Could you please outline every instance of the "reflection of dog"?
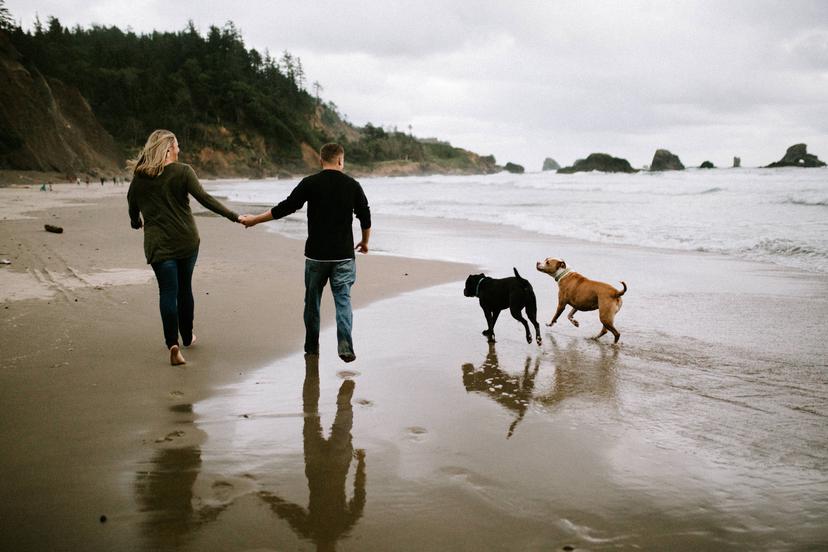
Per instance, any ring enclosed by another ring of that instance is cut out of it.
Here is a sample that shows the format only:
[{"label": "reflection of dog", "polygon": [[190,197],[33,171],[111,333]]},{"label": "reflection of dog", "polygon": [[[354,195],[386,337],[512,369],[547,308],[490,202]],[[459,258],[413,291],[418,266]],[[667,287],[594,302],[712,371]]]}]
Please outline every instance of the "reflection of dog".
[{"label": "reflection of dog", "polygon": [[609,330],[615,337],[614,343],[619,341],[620,334],[613,324],[615,316],[622,306],[621,296],[628,290],[626,285],[622,280],[623,291],[619,291],[608,284],[588,279],[578,273],[568,269],[564,261],[552,257],[545,260],[538,262],[536,266],[537,270],[548,274],[554,278],[559,285],[558,304],[557,311],[548,326],[553,325],[557,320],[567,305],[573,306],[568,318],[577,328],[579,324],[573,317],[577,311],[587,311],[598,310],[600,320],[603,326],[600,332],[594,339],[600,338]]},{"label": "reflection of dog", "polygon": [[537,357],[534,362],[534,368],[530,370],[532,361],[530,357],[526,357],[523,376],[509,374],[500,368],[497,354],[494,343],[489,342],[489,351],[483,364],[477,369],[471,362],[463,364],[462,369],[464,386],[468,392],[476,392],[487,395],[501,405],[518,415],[508,428],[507,439],[512,436],[517,426],[523,418],[533,398],[534,382],[539,370],[541,357]]},{"label": "reflection of dog", "polygon": [[539,346],[542,340],[539,330],[539,325],[536,319],[537,310],[535,294],[530,283],[519,275],[515,267],[513,268],[515,277],[496,279],[487,277],[483,274],[469,275],[466,281],[464,292],[465,297],[478,297],[480,305],[484,312],[488,326],[487,330],[482,332],[491,342],[495,342],[494,326],[499,315],[502,310],[509,308],[511,315],[525,327],[527,344],[532,342],[531,335],[527,322],[520,312],[525,308],[527,316],[535,328],[536,341]]}]

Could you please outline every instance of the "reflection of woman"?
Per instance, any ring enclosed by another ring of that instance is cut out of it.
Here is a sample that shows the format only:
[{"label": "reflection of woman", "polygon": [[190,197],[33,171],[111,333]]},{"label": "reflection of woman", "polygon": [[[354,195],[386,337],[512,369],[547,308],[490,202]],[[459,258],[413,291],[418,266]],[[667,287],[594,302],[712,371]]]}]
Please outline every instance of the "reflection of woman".
[{"label": "reflection of woman", "polygon": [[193,170],[189,165],[178,163],[179,146],[175,134],[166,130],[156,130],[151,134],[137,159],[128,164],[134,175],[128,193],[129,213],[132,227],[136,229],[144,228],[144,248],[147,262],[152,265],[159,285],[160,308],[166,345],[170,352],[171,365],[180,365],[186,362],[179,349],[179,332],[184,346],[190,346],[196,341],[193,332],[194,304],[191,283],[192,275],[198,253],[200,239],[189,204],[189,194],[211,211],[237,222],[239,217],[203,190]]}]

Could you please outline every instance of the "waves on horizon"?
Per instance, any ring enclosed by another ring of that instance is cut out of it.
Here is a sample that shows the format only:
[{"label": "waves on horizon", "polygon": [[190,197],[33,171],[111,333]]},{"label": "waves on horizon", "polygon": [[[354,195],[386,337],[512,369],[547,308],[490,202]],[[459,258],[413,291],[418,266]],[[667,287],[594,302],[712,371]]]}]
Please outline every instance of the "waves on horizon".
[{"label": "waves on horizon", "polygon": [[813,201],[805,200],[803,199],[789,198],[779,203],[784,204],[812,207],[824,207],[828,206],[828,199]]},{"label": "waves on horizon", "polygon": [[[819,207],[828,207],[828,187],[819,173],[805,171],[787,172],[748,170],[722,173],[692,172],[639,179],[592,173],[562,177],[540,173],[523,175],[443,176],[361,179],[374,214],[395,217],[420,217],[510,226],[542,235],[611,244],[714,253],[767,262],[808,271],[828,273],[828,221]],[[275,204],[287,195],[295,183],[255,181],[215,186],[219,194],[237,201]]]}]

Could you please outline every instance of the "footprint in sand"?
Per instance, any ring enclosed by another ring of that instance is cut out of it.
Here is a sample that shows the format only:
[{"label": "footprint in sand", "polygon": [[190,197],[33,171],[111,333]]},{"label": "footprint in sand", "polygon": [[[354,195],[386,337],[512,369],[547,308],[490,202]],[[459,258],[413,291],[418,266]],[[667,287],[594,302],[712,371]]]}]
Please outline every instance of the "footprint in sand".
[{"label": "footprint in sand", "polygon": [[343,370],[337,373],[337,376],[341,378],[342,379],[348,379],[356,377],[362,374],[359,371]]},{"label": "footprint in sand", "polygon": [[428,430],[422,427],[418,426],[413,426],[406,428],[408,435],[408,439],[414,441],[421,441],[428,432]]},{"label": "footprint in sand", "polygon": [[171,399],[175,399],[180,398],[184,396],[184,393],[180,391],[172,391],[168,394]]},{"label": "footprint in sand", "polygon": [[360,405],[363,406],[370,407],[374,405],[373,401],[366,399],[357,399],[356,398],[355,403]]},{"label": "footprint in sand", "polygon": [[169,442],[173,441],[176,438],[182,437],[186,434],[182,431],[176,431],[169,433],[164,437],[159,438],[155,440],[156,443]]}]

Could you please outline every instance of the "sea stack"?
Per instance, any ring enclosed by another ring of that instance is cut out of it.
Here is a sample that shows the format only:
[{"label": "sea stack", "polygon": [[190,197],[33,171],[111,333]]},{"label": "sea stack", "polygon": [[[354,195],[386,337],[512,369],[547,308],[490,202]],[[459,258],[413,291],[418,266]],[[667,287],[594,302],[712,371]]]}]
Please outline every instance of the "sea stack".
[{"label": "sea stack", "polygon": [[658,149],[655,153],[650,166],[650,171],[684,170],[685,168],[678,156],[665,149]]},{"label": "sea stack", "polygon": [[547,157],[543,163],[542,170],[545,171],[553,170],[557,170],[561,168],[560,166],[553,158]]},{"label": "sea stack", "polygon": [[525,170],[523,166],[511,162],[507,162],[504,168],[508,172],[516,174],[522,174]]},{"label": "sea stack", "polygon": [[703,162],[702,163],[699,168],[702,169],[711,169],[715,168],[715,166],[711,161],[707,160]]},{"label": "sea stack", "polygon": [[741,164],[741,160],[740,157],[738,157],[734,156],[733,161],[733,168],[740,168]]},{"label": "sea stack", "polygon": [[779,161],[770,164],[765,168],[794,167],[803,167],[808,168],[823,167],[827,164],[819,160],[817,156],[812,154],[807,154],[807,145],[803,143],[796,144],[788,148],[783,158]]},{"label": "sea stack", "polygon": [[592,153],[585,159],[580,159],[575,162],[573,166],[560,169],[556,172],[564,174],[571,174],[577,172],[587,172],[591,171],[635,173],[637,170],[631,167],[630,163],[625,159],[613,157],[605,153]]}]

